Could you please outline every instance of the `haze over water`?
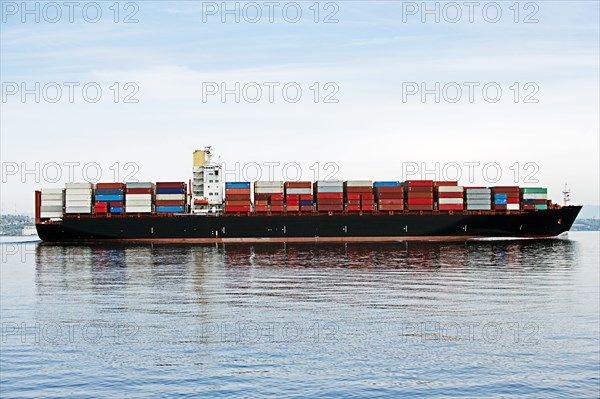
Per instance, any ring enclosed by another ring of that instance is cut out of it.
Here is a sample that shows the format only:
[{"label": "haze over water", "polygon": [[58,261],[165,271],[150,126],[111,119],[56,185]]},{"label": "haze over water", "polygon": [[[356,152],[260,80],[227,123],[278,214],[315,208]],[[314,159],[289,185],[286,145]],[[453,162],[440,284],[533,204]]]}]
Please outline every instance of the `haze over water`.
[{"label": "haze over water", "polygon": [[599,232],[570,233],[569,239],[361,245],[91,246],[57,246],[41,244],[1,244],[2,397],[107,397],[196,396],[219,397],[469,397],[598,398],[600,386],[600,321]]}]

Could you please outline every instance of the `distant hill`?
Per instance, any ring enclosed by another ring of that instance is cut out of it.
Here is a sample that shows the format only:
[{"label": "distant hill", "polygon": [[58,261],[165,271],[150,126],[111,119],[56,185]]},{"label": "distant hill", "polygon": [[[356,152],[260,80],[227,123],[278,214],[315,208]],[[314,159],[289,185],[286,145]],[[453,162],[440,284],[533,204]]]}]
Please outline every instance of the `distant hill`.
[{"label": "distant hill", "polygon": [[584,205],[584,206],[577,219],[600,219],[600,205]]}]

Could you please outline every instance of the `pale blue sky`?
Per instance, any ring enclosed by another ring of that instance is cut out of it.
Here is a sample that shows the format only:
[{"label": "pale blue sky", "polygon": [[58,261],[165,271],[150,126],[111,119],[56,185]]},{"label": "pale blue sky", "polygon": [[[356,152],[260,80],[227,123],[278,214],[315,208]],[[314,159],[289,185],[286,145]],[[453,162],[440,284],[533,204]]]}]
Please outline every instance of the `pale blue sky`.
[{"label": "pale blue sky", "polygon": [[[36,164],[97,161],[102,168],[104,180],[112,180],[111,164],[134,162],[140,167],[135,176],[139,180],[189,180],[192,150],[212,144],[226,163],[299,162],[308,180],[313,177],[309,165],[334,161],[339,167],[337,178],[402,179],[402,162],[498,162],[504,171],[500,184],[512,183],[511,164],[533,162],[540,166],[536,176],[557,201],[565,181],[571,186],[576,203],[598,204],[599,145],[599,2],[536,2],[538,23],[525,24],[521,20],[533,10],[520,3],[519,23],[514,22],[513,2],[499,2],[503,15],[498,23],[485,22],[479,7],[471,24],[464,14],[460,23],[420,21],[420,14],[402,16],[408,2],[336,1],[338,23],[313,23],[312,2],[300,2],[303,14],[298,24],[287,23],[276,7],[274,24],[264,15],[259,23],[220,21],[220,15],[203,16],[200,1],[136,2],[138,24],[114,23],[111,2],[101,2],[103,14],[98,23],[87,23],[76,10],[74,24],[64,19],[58,23],[21,21],[20,15],[2,15],[0,72],[2,83],[97,82],[105,89],[99,103],[86,103],[76,91],[75,102],[35,103],[30,95],[24,103],[15,95],[1,102],[1,162],[34,168]],[[202,102],[202,87],[205,82],[282,82],[298,82],[304,91],[300,102],[291,105],[278,96],[273,103],[220,102],[218,97]],[[402,88],[404,83],[497,82],[504,91],[500,102],[490,104],[478,96],[473,103],[421,102],[418,97],[402,102]],[[59,187],[62,183],[35,182],[35,176],[10,176],[2,184],[2,211],[32,211],[34,188]],[[138,104],[113,103],[109,86],[115,82],[136,82]],[[314,103],[309,87],[314,83],[334,82],[339,88],[337,104]],[[539,88],[537,104],[514,103],[510,86],[534,81]],[[334,8],[323,9],[327,2],[320,2],[321,18]],[[486,184],[479,172],[473,183]],[[120,11],[122,20],[130,9]],[[264,2],[257,2],[265,13]]]}]

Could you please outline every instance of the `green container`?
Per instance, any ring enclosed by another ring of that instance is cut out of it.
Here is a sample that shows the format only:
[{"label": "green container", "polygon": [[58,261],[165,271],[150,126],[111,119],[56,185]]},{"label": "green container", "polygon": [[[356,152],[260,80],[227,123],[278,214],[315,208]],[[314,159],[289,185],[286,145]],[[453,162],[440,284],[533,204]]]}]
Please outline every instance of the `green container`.
[{"label": "green container", "polygon": [[538,194],[547,194],[547,188],[523,188],[521,193]]},{"label": "green container", "polygon": [[537,204],[536,203],[535,208],[538,210],[547,210],[547,204]]}]

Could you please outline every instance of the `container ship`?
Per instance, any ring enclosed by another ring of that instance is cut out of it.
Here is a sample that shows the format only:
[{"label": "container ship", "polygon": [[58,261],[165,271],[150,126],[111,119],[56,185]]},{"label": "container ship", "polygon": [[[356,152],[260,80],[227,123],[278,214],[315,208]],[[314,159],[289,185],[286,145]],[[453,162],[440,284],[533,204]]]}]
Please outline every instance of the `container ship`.
[{"label": "container ship", "polygon": [[388,242],[414,240],[463,240],[485,238],[546,238],[558,236],[570,230],[582,206],[561,206],[548,199],[547,188],[510,186],[482,187],[465,187],[454,181],[413,180],[403,181],[381,181],[353,180],[224,182],[220,162],[214,162],[212,148],[206,147],[193,153],[193,178],[185,182],[67,183],[65,188],[44,188],[35,192],[37,232],[42,241],[60,243],[249,243],[272,242]]}]

